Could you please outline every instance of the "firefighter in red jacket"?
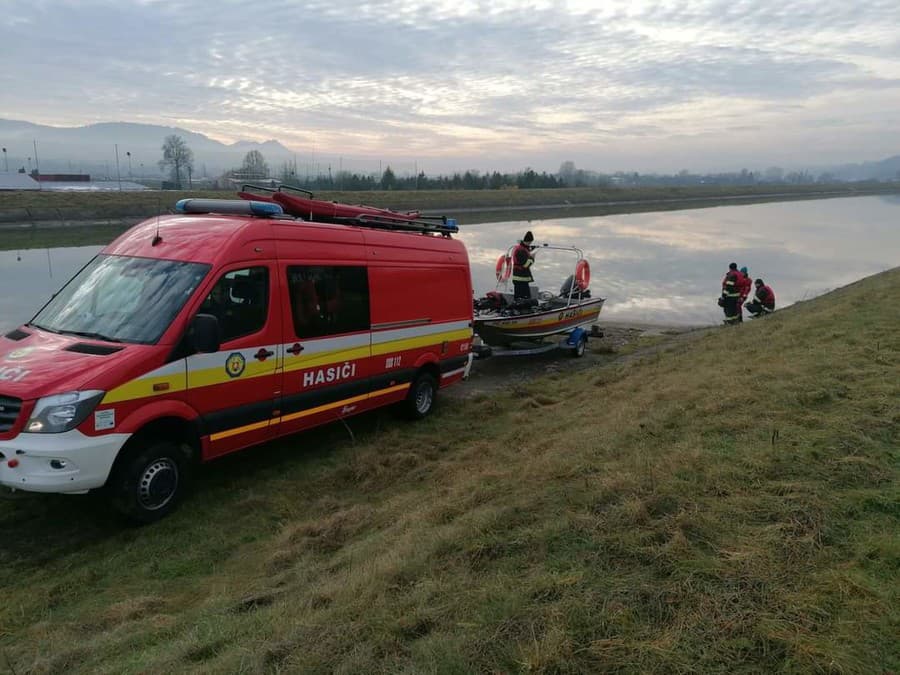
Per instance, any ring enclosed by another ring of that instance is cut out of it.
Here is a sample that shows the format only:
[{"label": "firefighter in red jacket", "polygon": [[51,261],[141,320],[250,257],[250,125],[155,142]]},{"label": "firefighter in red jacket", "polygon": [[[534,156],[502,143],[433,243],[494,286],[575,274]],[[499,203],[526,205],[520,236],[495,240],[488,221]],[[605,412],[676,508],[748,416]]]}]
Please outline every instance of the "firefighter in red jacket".
[{"label": "firefighter in red jacket", "polygon": [[763,279],[757,278],[754,283],[756,288],[753,301],[745,305],[753,318],[765,315],[774,311],[775,307],[775,297],[774,293],[770,287],[764,284]]},{"label": "firefighter in red jacket", "polygon": [[722,283],[722,294],[720,304],[723,308],[725,317],[724,321],[726,325],[733,325],[739,321],[740,313],[739,304],[740,293],[738,289],[738,284],[740,276],[736,263],[731,262]]},{"label": "firefighter in red jacket", "polygon": [[529,284],[533,279],[531,268],[534,262],[534,256],[532,243],[534,239],[532,232],[528,231],[514,249],[512,255],[513,262],[512,277],[514,288],[514,300],[531,298]]},{"label": "firefighter in red jacket", "polygon": [[752,279],[749,275],[748,268],[745,266],[740,268],[739,273],[739,277],[737,287],[740,295],[737,306],[738,314],[738,321],[742,323],[743,307],[745,302],[753,289],[753,284]]}]

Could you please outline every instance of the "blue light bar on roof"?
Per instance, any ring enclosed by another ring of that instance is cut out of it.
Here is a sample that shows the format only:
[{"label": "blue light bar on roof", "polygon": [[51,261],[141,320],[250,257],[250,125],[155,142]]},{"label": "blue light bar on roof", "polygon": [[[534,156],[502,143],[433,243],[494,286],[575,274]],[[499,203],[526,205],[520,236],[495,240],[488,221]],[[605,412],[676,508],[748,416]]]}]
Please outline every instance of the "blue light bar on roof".
[{"label": "blue light bar on roof", "polygon": [[443,228],[447,231],[453,233],[459,233],[459,228],[456,219],[451,218],[447,218]]},{"label": "blue light bar on roof", "polygon": [[207,199],[188,198],[180,200],[176,203],[176,211],[185,214],[201,214],[214,213],[230,215],[242,215],[266,217],[283,215],[283,209],[279,204],[267,202],[244,200]]}]

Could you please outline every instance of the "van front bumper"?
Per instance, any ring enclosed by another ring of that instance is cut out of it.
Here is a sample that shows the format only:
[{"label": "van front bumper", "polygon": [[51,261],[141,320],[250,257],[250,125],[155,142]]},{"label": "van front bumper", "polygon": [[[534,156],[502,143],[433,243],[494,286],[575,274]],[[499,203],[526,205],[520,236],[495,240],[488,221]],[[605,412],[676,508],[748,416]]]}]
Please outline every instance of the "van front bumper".
[{"label": "van front bumper", "polygon": [[68,432],[53,434],[37,434],[23,433],[8,441],[0,441],[0,486],[18,490],[49,493],[78,493],[103,486],[106,482],[114,461],[130,434],[110,434],[94,437],[86,436],[75,429]]}]

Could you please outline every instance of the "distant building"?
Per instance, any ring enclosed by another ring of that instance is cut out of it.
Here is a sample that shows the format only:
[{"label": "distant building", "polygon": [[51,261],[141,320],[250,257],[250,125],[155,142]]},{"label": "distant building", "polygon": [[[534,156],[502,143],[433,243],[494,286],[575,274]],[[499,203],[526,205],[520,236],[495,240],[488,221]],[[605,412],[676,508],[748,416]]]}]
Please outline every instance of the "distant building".
[{"label": "distant building", "polygon": [[24,173],[0,173],[0,190],[8,191],[29,190],[41,190],[41,185],[30,176]]},{"label": "distant building", "polygon": [[39,174],[35,178],[42,183],[47,182],[64,182],[68,183],[79,182],[91,182],[91,176],[88,174]]}]

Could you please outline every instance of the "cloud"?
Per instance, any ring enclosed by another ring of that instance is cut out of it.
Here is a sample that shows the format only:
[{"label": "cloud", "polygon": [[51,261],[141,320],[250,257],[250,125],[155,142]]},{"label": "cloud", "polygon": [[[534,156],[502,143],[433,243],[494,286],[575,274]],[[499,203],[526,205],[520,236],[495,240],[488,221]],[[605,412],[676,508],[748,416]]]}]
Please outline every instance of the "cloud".
[{"label": "cloud", "polygon": [[[820,128],[823,142],[834,125],[851,130],[842,147],[817,151],[851,160],[884,150],[884,137],[897,139],[892,122],[876,111],[900,106],[899,3],[874,0],[854,4],[829,0],[786,4],[769,0],[700,0],[645,2],[550,1],[529,3],[472,1],[296,2],[181,2],[43,2],[9,5],[0,23],[0,40],[6,55],[0,78],[0,116],[64,125],[114,119],[182,124],[222,140],[277,138],[302,151],[313,145],[337,155],[420,157],[447,163],[495,161],[554,169],[563,158],[597,169],[629,168],[612,164],[631,159],[632,167],[657,155],[657,166],[677,165],[722,163],[723,151],[741,152],[737,164],[789,149],[810,153],[809,130]],[[829,109],[841,97],[853,103]],[[714,137],[713,149],[696,137]]]}]

